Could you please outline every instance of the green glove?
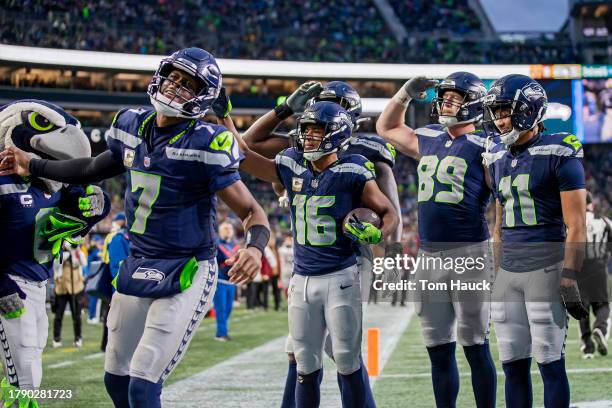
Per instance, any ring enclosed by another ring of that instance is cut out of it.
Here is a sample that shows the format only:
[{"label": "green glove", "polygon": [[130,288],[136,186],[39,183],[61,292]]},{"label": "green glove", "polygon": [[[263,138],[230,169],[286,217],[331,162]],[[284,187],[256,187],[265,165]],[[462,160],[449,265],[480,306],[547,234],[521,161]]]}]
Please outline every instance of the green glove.
[{"label": "green glove", "polygon": [[2,407],[11,407],[15,406],[19,408],[39,408],[39,405],[36,400],[28,398],[27,396],[17,398],[17,392],[20,389],[8,383],[6,376],[0,383],[0,402]]},{"label": "green glove", "polygon": [[75,235],[86,228],[87,224],[83,221],[75,217],[58,212],[56,212],[49,215],[45,225],[42,229],[40,233],[46,240],[48,243],[52,244],[52,248],[51,252],[54,257],[58,257],[61,253],[62,243],[65,241],[71,243],[69,244],[77,245],[83,242],[83,238],[76,238]]},{"label": "green glove", "polygon": [[348,233],[348,237],[360,244],[378,244],[381,240],[381,230],[372,224],[367,222],[348,222],[345,226]]},{"label": "green glove", "polygon": [[86,187],[86,197],[80,197],[78,203],[80,209],[84,217],[90,217],[97,216],[102,214],[104,210],[105,199],[103,191],[100,187],[92,185]]}]

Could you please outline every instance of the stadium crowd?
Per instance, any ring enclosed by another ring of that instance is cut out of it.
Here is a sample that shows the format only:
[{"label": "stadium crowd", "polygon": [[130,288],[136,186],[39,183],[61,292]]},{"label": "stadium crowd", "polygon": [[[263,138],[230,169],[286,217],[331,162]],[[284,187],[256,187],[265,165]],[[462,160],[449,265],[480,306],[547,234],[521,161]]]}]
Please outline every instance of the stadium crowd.
[{"label": "stadium crowd", "polygon": [[[201,44],[218,57],[229,58],[341,62],[372,62],[377,61],[427,63],[560,63],[579,62],[580,56],[563,37],[520,44],[515,43],[483,42],[480,20],[464,0],[392,0],[391,4],[409,34],[403,43],[398,43],[372,0],[348,0],[310,1],[299,7],[289,0],[261,0],[245,2],[231,0],[223,2],[148,0],[144,1],[124,0],[119,2],[75,0],[67,1],[45,0],[1,0],[0,5],[0,43],[84,50],[128,52],[146,54],[166,54],[187,44]],[[169,26],[182,27],[180,31],[164,29]],[[27,18],[20,12],[28,9]]]}]

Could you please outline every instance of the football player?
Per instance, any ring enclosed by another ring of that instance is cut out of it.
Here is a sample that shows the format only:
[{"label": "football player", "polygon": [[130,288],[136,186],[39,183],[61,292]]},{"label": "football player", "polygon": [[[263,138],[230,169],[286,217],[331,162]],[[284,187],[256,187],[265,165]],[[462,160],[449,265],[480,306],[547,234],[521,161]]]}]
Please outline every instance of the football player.
[{"label": "football player", "polygon": [[108,150],[95,158],[57,162],[31,160],[18,150],[7,150],[3,154],[12,170],[23,176],[30,174],[68,182],[94,181],[127,173],[126,209],[131,245],[131,255],[124,261],[115,282],[117,292],[113,297],[108,318],[109,337],[105,358],[105,385],[116,407],[159,407],[162,384],[180,361],[201,320],[211,306],[217,282],[216,247],[216,196],[220,197],[243,221],[247,245],[226,263],[233,265],[228,272],[231,282],[239,284],[249,281],[259,272],[262,254],[270,235],[267,217],[240,179],[238,168],[242,156],[232,134],[223,127],[198,120],[218,97],[221,86],[221,73],[213,55],[199,48],[186,48],[162,60],[147,90],[154,108],[123,109],[116,115],[111,127]]},{"label": "football player", "polygon": [[[45,307],[47,280],[52,279],[53,259],[60,256],[65,242],[77,243],[94,224],[106,216],[110,209],[110,202],[99,187],[89,186],[85,188],[67,185],[39,177],[21,177],[17,175],[1,175],[0,180],[0,235],[6,238],[0,249],[0,343],[2,347],[2,360],[8,378],[2,379],[0,401],[5,406],[11,406],[15,399],[10,391],[18,389],[34,389],[39,387],[42,379],[42,354],[48,336],[48,320]],[[88,139],[80,127],[78,120],[56,105],[41,100],[20,100],[0,108],[0,149],[10,146],[19,146],[29,157],[43,157],[49,160],[90,157],[91,150]],[[33,407],[38,406],[35,400],[20,400],[19,407]]]},{"label": "football player", "polygon": [[[391,144],[387,143],[380,137],[367,135],[355,135],[354,132],[362,112],[361,98],[355,89],[344,81],[331,81],[321,89],[319,83],[311,82],[304,84],[280,107],[261,118],[245,132],[244,139],[251,149],[255,152],[273,157],[280,149],[289,147],[290,141],[285,135],[270,133],[288,114],[301,111],[304,107],[299,103],[311,104],[318,101],[329,101],[338,104],[350,113],[354,126],[353,136],[349,138],[339,152],[340,156],[344,154],[361,154],[375,165],[376,184],[392,203],[397,213],[401,214],[397,187],[392,170],[395,160],[395,150]],[[363,300],[368,300],[372,277],[372,250],[368,244],[357,248],[357,257]],[[282,407],[287,408],[295,406],[295,388],[297,372],[291,339],[289,335],[286,345],[289,361],[289,366]],[[385,256],[392,257],[402,253],[401,236],[403,227],[400,216],[396,229],[388,236],[385,248]],[[325,351],[333,360],[333,354],[330,337],[326,336]],[[366,406],[375,406],[373,396],[369,392]],[[363,381],[369,381],[366,367],[362,364]],[[276,189],[282,200],[287,194],[282,187]],[[388,280],[396,277],[384,276]],[[306,99],[312,94],[312,99]]]},{"label": "football player", "polygon": [[[489,279],[492,273],[491,254],[488,242],[489,236],[485,213],[490,194],[481,155],[485,150],[486,136],[475,129],[483,117],[483,99],[486,93],[485,85],[476,75],[466,72],[455,72],[440,82],[421,77],[413,78],[406,82],[388,103],[376,124],[377,132],[401,152],[418,160],[418,231],[421,244],[419,252],[425,256],[438,258],[483,257],[487,261],[483,270],[470,279]],[[424,340],[430,359],[435,400],[438,407],[455,407],[459,386],[459,375],[455,356],[456,340],[462,345],[472,373],[472,387],[477,407],[494,407],[496,396],[496,372],[489,348],[489,296],[487,291],[471,292],[463,297],[451,290],[432,293],[421,291],[416,292],[416,312],[420,319]],[[437,122],[418,129],[409,128],[404,122],[407,107],[412,99],[424,99],[427,90],[434,87],[436,96],[431,113]],[[415,281],[446,282],[461,277],[460,272],[443,268],[421,268],[415,271]]]},{"label": "football player", "polygon": [[573,135],[565,133],[543,134],[543,120],[547,105],[547,94],[539,83],[524,75],[507,75],[497,80],[487,94],[485,104],[490,123],[500,136],[500,143],[484,156],[489,166],[496,200],[496,241],[501,241],[501,266],[497,274],[493,291],[492,315],[505,377],[505,391],[506,405],[510,407],[532,406],[532,394],[530,368],[532,355],[535,356],[544,384],[544,407],[569,407],[570,389],[565,369],[564,346],[567,330],[567,312],[576,319],[586,316],[587,312],[581,302],[576,283],[577,272],[581,269],[586,235],[585,212],[586,202],[585,179],[582,162],[583,150],[580,141]]},{"label": "football player", "polygon": [[[326,330],[331,337],[334,360],[338,371],[343,407],[365,406],[369,387],[362,372],[361,350],[362,301],[355,252],[350,237],[360,244],[376,244],[394,231],[399,219],[390,202],[377,186],[372,170],[374,166],[361,155],[337,155],[342,143],[350,137],[353,124],[351,114],[337,104],[329,101],[318,101],[307,108],[298,120],[296,147],[287,149],[277,155],[274,160],[264,158],[244,145],[246,159],[241,165],[241,169],[261,179],[274,183],[280,183],[287,191],[291,209],[294,239],[294,271],[289,290],[289,326],[297,367],[296,406],[301,407],[317,407],[320,401],[319,381]],[[382,217],[381,229],[365,222],[350,223],[348,235],[341,234],[344,218],[352,209],[360,207],[362,203]]]}]

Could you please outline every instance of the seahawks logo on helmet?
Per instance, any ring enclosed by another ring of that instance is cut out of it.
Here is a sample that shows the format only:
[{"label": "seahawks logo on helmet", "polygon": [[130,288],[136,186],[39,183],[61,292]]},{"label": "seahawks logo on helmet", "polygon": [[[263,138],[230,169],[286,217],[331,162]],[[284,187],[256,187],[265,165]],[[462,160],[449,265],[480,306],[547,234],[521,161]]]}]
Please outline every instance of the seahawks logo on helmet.
[{"label": "seahawks logo on helmet", "polygon": [[525,86],[521,91],[526,98],[531,99],[536,99],[541,98],[545,96],[545,92],[543,88],[540,84],[533,82]]}]

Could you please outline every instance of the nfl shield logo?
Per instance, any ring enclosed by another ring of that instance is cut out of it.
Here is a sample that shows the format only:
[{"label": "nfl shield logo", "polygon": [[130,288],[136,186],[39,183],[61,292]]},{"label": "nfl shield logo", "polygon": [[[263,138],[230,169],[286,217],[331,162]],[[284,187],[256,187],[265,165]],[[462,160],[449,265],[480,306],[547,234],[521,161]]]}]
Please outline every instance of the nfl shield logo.
[{"label": "nfl shield logo", "polygon": [[125,149],[124,152],[124,156],[123,163],[125,167],[132,167],[133,162],[134,160],[135,154],[134,150],[129,149]]},{"label": "nfl shield logo", "polygon": [[452,140],[448,140],[445,144],[445,148],[446,146],[447,148],[451,146],[452,144]]},{"label": "nfl shield logo", "polygon": [[513,162],[512,160],[511,165],[513,168],[516,167],[517,163],[517,159],[513,159]]},{"label": "nfl shield logo", "polygon": [[150,165],[150,158],[146,156],[144,158],[144,165],[145,167],[149,167]]},{"label": "nfl shield logo", "polygon": [[303,179],[295,177],[293,177],[292,180],[292,191],[298,192],[299,190],[300,192],[303,186]]},{"label": "nfl shield logo", "polygon": [[313,179],[311,182],[311,187],[316,189],[318,187],[319,183],[320,182],[316,179]]}]

